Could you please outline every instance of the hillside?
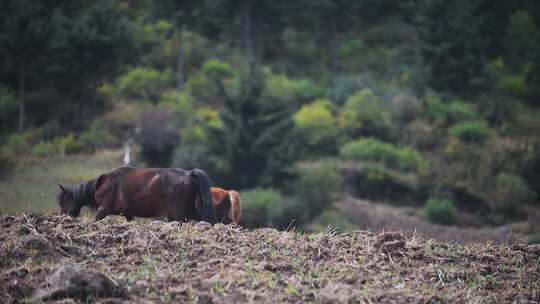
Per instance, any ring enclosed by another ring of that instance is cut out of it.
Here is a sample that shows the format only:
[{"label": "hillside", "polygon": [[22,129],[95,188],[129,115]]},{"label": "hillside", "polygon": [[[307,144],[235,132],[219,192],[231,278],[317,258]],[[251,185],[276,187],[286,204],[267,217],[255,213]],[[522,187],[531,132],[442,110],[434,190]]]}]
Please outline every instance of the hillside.
[{"label": "hillside", "polygon": [[[123,218],[109,217],[98,224],[86,218],[78,219],[55,215],[3,216],[0,220],[0,296],[9,303],[61,299],[68,295],[80,302],[115,303],[128,302],[145,303],[149,301],[158,303],[181,302],[213,303],[228,302],[361,302],[365,303],[414,302],[536,302],[540,300],[540,267],[538,263],[540,252],[538,245],[459,245],[415,238],[405,238],[395,232],[377,235],[361,231],[343,234],[329,232],[322,234],[306,234],[265,229],[249,230],[219,224],[213,227],[205,223],[179,224],[175,222],[140,220],[126,222]],[[99,287],[96,300],[94,287]]]}]

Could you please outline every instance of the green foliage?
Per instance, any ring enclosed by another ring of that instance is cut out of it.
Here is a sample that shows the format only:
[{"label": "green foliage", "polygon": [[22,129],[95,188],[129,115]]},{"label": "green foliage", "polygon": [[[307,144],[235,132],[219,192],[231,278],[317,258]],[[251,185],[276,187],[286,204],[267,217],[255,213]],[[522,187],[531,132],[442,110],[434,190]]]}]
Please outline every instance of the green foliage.
[{"label": "green foliage", "polygon": [[242,192],[242,223],[244,226],[252,228],[270,226],[270,210],[275,209],[284,202],[284,196],[279,192],[272,189],[262,189],[258,188]]},{"label": "green foliage", "polygon": [[234,75],[232,71],[231,66],[227,63],[216,59],[212,59],[205,62],[202,67],[202,72],[209,78],[213,80],[220,80],[226,78],[232,77]]},{"label": "green foliage", "polygon": [[28,138],[28,134],[22,133],[24,134],[12,134],[8,136],[6,140],[3,144],[3,150],[10,154],[14,156],[20,156],[25,154],[30,147],[30,142]]},{"label": "green foliage", "polygon": [[322,90],[312,82],[310,80],[302,79],[298,80],[290,78],[282,74],[270,74],[266,78],[263,91],[262,90],[261,100],[267,102],[271,107],[272,104],[281,105],[296,103],[296,104],[300,104],[309,100],[312,100],[322,95]]},{"label": "green foliage", "polygon": [[445,126],[456,123],[474,120],[478,117],[477,112],[474,104],[458,100],[447,103],[442,102],[438,96],[434,95],[429,95],[425,97],[424,106],[425,115],[432,120]]},{"label": "green foliage", "polygon": [[81,143],[76,140],[74,135],[70,133],[68,135],[61,137],[55,139],[55,143],[57,144],[58,148],[58,150],[61,156],[64,156],[68,154],[72,154],[80,152],[83,150]]},{"label": "green foliage", "polygon": [[378,97],[369,89],[365,89],[356,93],[347,99],[342,111],[341,117],[344,127],[351,135],[356,136],[361,135],[365,136],[386,137],[390,131],[389,114],[383,105],[383,101]]},{"label": "green foliage", "polygon": [[354,179],[348,181],[354,186],[354,194],[358,197],[375,200],[384,200],[397,203],[401,205],[409,203],[415,204],[425,196],[424,190],[420,187],[417,179],[414,175],[404,174],[390,170],[382,164],[378,163],[367,163],[355,170]]},{"label": "green foliage", "polygon": [[430,198],[427,202],[424,208],[424,212],[427,219],[432,222],[437,224],[446,225],[453,225],[458,223],[458,213],[456,208],[454,204],[451,200],[445,199],[434,198]]},{"label": "green foliage", "polygon": [[511,64],[516,65],[513,69],[518,69],[523,68],[523,65],[534,60],[534,53],[530,50],[537,50],[540,42],[540,31],[535,23],[534,17],[525,10],[517,10],[510,17],[510,19],[506,29],[505,41],[504,41],[507,53]]},{"label": "green foliage", "polygon": [[340,155],[343,159],[358,161],[379,162],[390,168],[407,172],[408,171],[415,171],[425,164],[425,160],[419,152],[409,147],[399,148],[391,144],[383,142],[373,138],[366,138],[357,140],[347,143],[340,148]]},{"label": "green foliage", "polygon": [[155,69],[139,67],[136,67],[131,69],[117,80],[117,90],[120,95],[127,99],[131,99],[147,101],[152,101],[154,104],[158,102],[161,95],[167,87],[172,85],[172,78],[171,73],[167,70],[163,72]]},{"label": "green foliage", "polygon": [[294,192],[304,203],[303,211],[306,212],[308,218],[311,219],[317,216],[323,210],[328,208],[340,197],[342,190],[342,179],[337,167],[337,163],[330,161],[320,161],[318,162],[299,166],[297,170],[299,177],[294,186]]},{"label": "green foliage", "polygon": [[83,151],[89,152],[93,152],[99,149],[109,146],[113,145],[116,141],[112,134],[97,124],[94,123],[89,129],[85,131],[80,134],[78,139],[78,143]]},{"label": "green foliage", "polygon": [[308,144],[311,146],[319,146],[320,149],[325,148],[321,145],[327,145],[336,139],[339,134],[339,131],[337,127],[337,123],[331,111],[331,102],[327,100],[317,100],[313,102],[302,106],[299,111],[295,113],[293,117],[296,127],[306,139]]},{"label": "green foliage", "polygon": [[495,203],[495,207],[501,209],[506,210],[518,207],[521,204],[531,201],[534,196],[534,192],[529,187],[526,182],[521,176],[505,173],[499,173],[495,179],[495,194],[492,201]]},{"label": "green foliage", "polygon": [[455,125],[448,129],[448,133],[454,137],[458,138],[463,141],[469,143],[481,143],[485,141],[493,134],[492,130],[488,127],[486,123],[482,121],[473,121],[471,122],[467,122],[459,123]]},{"label": "green foliage", "polygon": [[510,94],[516,96],[521,95],[525,93],[526,85],[526,79],[525,75],[516,74],[518,75],[507,75],[502,77],[497,81],[496,85],[496,89],[504,93]]},{"label": "green foliage", "polygon": [[73,134],[69,134],[61,137],[57,137],[51,140],[45,141],[43,140],[36,144],[32,146],[32,154],[35,156],[41,157],[64,156],[70,154],[81,152],[84,148],[80,142],[76,140],[75,136]]},{"label": "green foliage", "polygon": [[43,157],[48,157],[57,156],[59,152],[58,145],[53,141],[40,141],[39,143],[35,144],[32,148],[32,153],[34,156]]}]

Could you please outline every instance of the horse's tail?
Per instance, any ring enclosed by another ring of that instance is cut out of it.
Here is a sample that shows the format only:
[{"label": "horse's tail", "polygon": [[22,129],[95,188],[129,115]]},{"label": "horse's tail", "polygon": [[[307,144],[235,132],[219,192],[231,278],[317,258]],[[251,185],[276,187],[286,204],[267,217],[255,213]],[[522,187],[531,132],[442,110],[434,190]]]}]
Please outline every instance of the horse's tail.
[{"label": "horse's tail", "polygon": [[231,219],[235,224],[239,224],[241,215],[241,204],[240,197],[238,192],[233,190],[231,190],[227,193],[229,193],[229,197],[231,204],[231,211],[232,216]]},{"label": "horse's tail", "polygon": [[190,171],[190,176],[197,188],[197,194],[198,200],[195,205],[196,213],[199,215],[200,219],[209,223],[213,224],[217,223],[217,219],[215,211],[213,204],[211,192],[211,183],[209,178],[206,173],[202,170],[198,169],[194,169]]}]

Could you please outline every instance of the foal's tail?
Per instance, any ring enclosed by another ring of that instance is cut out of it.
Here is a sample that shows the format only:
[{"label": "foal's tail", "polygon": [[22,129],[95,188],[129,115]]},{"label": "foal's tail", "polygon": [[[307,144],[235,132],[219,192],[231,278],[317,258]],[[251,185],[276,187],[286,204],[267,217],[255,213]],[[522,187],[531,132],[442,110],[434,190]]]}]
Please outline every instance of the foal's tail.
[{"label": "foal's tail", "polygon": [[197,187],[197,191],[198,195],[195,205],[196,212],[200,218],[200,220],[205,221],[211,224],[217,223],[217,219],[215,211],[213,204],[211,193],[211,183],[209,178],[203,170],[199,169],[194,169],[190,171],[190,176],[192,180]]},{"label": "foal's tail", "polygon": [[239,224],[241,215],[241,204],[240,197],[238,192],[230,189],[229,193],[229,197],[231,204],[231,215],[232,215],[231,219],[235,224]]}]

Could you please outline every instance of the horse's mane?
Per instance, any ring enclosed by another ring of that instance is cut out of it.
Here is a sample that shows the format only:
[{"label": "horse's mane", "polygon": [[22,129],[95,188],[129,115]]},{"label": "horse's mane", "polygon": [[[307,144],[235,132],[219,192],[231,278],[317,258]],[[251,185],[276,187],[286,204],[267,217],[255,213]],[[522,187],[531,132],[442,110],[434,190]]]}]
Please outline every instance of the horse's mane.
[{"label": "horse's mane", "polygon": [[96,185],[97,179],[93,179],[86,182],[82,183],[73,189],[73,195],[74,201],[77,205],[82,206],[87,206],[95,208],[95,200],[94,196],[96,189]]}]

